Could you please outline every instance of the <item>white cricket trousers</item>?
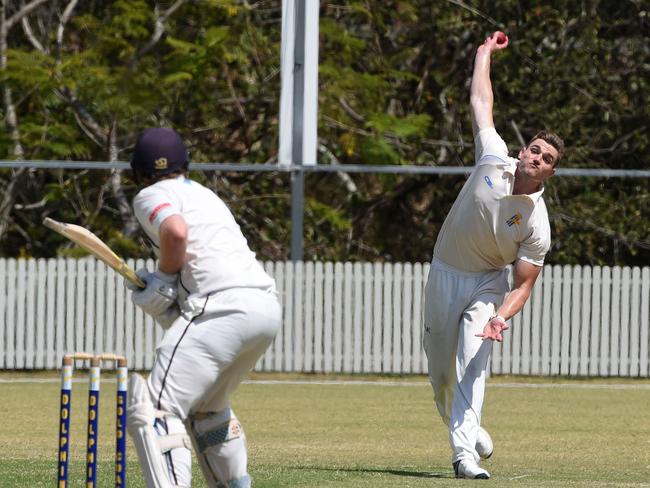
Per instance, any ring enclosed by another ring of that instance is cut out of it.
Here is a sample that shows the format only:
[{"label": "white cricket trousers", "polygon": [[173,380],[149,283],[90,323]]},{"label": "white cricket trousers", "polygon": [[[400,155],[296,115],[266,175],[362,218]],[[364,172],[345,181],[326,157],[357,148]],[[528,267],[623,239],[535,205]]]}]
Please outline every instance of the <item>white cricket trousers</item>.
[{"label": "white cricket trousers", "polygon": [[[154,407],[175,415],[177,419],[171,418],[165,422],[163,433],[183,433],[185,429],[182,422],[191,414],[199,412],[219,412],[230,407],[231,395],[270,345],[281,324],[281,307],[274,289],[268,291],[250,288],[237,288],[217,293],[206,300],[203,310],[199,311],[191,322],[186,319],[179,319],[168,329],[156,351],[156,359],[147,382]],[[188,449],[174,449],[169,462],[177,484],[189,486],[191,467],[191,455]]]},{"label": "white cricket trousers", "polygon": [[434,258],[431,265],[425,291],[425,312],[423,344],[428,360],[429,377],[433,390],[437,408],[443,420],[449,427],[449,441],[453,452],[452,462],[467,459],[478,463],[479,457],[475,448],[484,397],[487,367],[492,347],[492,341],[476,337],[503,301],[509,288],[506,269],[482,273],[471,273],[458,270]]}]

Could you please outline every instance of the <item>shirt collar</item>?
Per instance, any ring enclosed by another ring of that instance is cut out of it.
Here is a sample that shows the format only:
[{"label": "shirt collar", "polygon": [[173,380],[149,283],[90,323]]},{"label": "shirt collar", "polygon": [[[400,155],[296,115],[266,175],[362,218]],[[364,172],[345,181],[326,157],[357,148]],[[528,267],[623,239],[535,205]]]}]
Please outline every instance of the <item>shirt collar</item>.
[{"label": "shirt collar", "polygon": [[529,195],[527,195],[535,204],[541,199],[542,195],[544,192],[544,186],[542,183],[541,189],[538,191]]},{"label": "shirt collar", "polygon": [[518,160],[514,158],[508,157],[507,157],[505,161],[506,165],[505,166],[504,171],[514,177],[517,167]]},{"label": "shirt collar", "polygon": [[[513,177],[513,183],[517,167],[518,159],[508,157],[506,161],[506,166],[504,169],[505,172],[509,174]],[[542,183],[540,190],[531,194],[523,194],[517,196],[525,196],[531,199],[531,200],[535,205],[539,201],[542,196],[544,192],[544,184]]]}]

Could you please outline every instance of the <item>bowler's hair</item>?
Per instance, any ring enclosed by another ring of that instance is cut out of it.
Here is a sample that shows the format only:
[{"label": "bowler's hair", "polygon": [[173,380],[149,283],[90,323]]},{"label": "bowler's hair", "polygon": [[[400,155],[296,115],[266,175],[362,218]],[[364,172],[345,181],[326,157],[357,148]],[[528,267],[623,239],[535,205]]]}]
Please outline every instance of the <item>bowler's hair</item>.
[{"label": "bowler's hair", "polygon": [[555,133],[550,131],[542,130],[532,137],[528,143],[526,147],[529,147],[534,140],[539,139],[543,140],[552,146],[557,150],[558,154],[557,158],[552,166],[557,166],[559,162],[562,158],[564,154],[565,150],[565,145],[563,139],[559,135]]}]

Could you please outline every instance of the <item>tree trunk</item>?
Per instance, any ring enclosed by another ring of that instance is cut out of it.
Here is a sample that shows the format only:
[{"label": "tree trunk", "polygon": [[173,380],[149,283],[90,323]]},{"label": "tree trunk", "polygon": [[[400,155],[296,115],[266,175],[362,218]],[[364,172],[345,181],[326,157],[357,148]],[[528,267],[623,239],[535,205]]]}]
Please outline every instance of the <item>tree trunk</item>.
[{"label": "tree trunk", "polygon": [[[17,191],[20,187],[27,173],[27,168],[20,168],[12,174],[12,178],[7,184],[4,190],[4,196],[0,204],[0,241],[3,240],[9,226],[9,216],[11,212]],[[24,151],[21,143],[16,112],[13,102],[11,89],[6,85],[3,89],[3,99],[7,129],[13,143],[13,157],[17,160],[24,160]],[[6,16],[6,0],[0,0],[0,73],[6,69],[7,59],[7,45],[8,27]]]},{"label": "tree trunk", "polygon": [[[123,234],[129,237],[133,236],[139,231],[139,226],[132,211],[130,204],[122,188],[121,175],[122,171],[117,169],[112,169],[110,178],[112,191],[117,203],[118,210],[121,216],[123,224]],[[113,122],[109,136],[109,159],[111,163],[117,161],[117,156],[118,152],[117,148],[116,133],[117,132],[116,123]]]}]

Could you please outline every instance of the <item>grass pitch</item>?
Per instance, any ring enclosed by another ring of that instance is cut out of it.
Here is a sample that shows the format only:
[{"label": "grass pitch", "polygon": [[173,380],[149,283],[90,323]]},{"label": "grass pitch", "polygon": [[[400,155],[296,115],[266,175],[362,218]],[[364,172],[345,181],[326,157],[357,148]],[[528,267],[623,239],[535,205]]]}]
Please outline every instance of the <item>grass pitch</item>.
[{"label": "grass pitch", "polygon": [[[332,377],[315,376],[253,375],[254,382],[241,385],[232,403],[247,433],[249,448],[249,468],[256,488],[287,487],[439,487],[481,483],[501,487],[617,487],[650,486],[650,380],[559,380],[496,378],[489,380],[482,424],[491,432],[495,445],[495,455],[483,464],[493,477],[489,482],[454,480],[446,429],[437,415],[428,383],[424,377],[395,378],[355,377],[340,378],[343,383],[331,383]],[[2,423],[0,427],[0,487],[52,487],[55,483],[56,471],[59,388],[58,376],[52,373],[26,374],[2,373],[0,377]],[[100,404],[99,487],[112,487],[115,383],[103,382]],[[84,487],[85,424],[87,393],[86,377],[76,373],[83,381],[74,385],[71,448],[71,486]],[[133,448],[129,440],[127,482],[131,488],[144,486]],[[194,487],[206,487],[196,465]]]}]

